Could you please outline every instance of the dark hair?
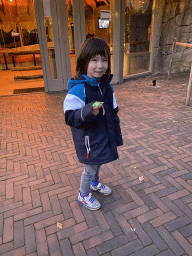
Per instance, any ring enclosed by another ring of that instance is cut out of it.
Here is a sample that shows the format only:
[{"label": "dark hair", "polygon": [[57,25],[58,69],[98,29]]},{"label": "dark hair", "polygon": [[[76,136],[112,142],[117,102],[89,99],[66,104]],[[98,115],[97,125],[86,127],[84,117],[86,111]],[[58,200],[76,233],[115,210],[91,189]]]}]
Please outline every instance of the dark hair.
[{"label": "dark hair", "polygon": [[105,74],[106,75],[110,74],[111,73],[110,56],[110,49],[108,45],[103,39],[96,37],[92,37],[83,41],[80,47],[77,60],[76,69],[76,77],[74,78],[78,79],[80,78],[82,74],[87,74],[87,71],[88,65],[91,59],[92,58],[97,55],[99,55],[104,56],[108,58],[108,68]]}]

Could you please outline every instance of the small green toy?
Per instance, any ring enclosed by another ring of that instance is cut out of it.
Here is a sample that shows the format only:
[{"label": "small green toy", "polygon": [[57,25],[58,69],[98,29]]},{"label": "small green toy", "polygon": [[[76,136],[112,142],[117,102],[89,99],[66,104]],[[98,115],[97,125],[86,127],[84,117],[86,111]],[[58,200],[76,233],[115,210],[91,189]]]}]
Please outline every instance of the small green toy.
[{"label": "small green toy", "polygon": [[91,106],[96,107],[94,106],[98,107],[102,106],[102,103],[100,102],[96,102]]}]

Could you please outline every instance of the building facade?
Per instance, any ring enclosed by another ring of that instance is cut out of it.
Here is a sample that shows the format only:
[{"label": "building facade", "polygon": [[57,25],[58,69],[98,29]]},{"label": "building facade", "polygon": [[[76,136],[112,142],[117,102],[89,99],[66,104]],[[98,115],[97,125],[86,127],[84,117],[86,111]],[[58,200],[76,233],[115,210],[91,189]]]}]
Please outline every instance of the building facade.
[{"label": "building facade", "polygon": [[[108,44],[111,50],[112,72],[114,75],[112,83],[123,83],[124,78],[145,74],[161,72],[167,72],[172,61],[171,72],[188,71],[190,67],[192,57],[191,50],[183,47],[178,46],[173,49],[172,45],[174,40],[187,43],[192,41],[191,31],[192,29],[192,0],[93,0],[1,0],[0,5],[0,21],[1,31],[0,40],[2,49],[14,48],[17,52],[21,51],[30,52],[40,50],[39,65],[42,65],[43,75],[46,92],[57,92],[67,90],[67,80],[75,75],[75,64],[79,48],[82,41],[91,36],[95,36],[103,38]],[[21,56],[18,56],[18,62],[21,61]],[[12,63],[8,63],[8,67],[12,65]]]}]

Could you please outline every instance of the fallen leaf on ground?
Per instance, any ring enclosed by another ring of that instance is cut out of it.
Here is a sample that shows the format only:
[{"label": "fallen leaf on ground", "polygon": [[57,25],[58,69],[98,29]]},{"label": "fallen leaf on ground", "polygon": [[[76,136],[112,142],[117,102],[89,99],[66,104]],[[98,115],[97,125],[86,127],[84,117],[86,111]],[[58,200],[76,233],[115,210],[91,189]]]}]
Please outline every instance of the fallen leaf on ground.
[{"label": "fallen leaf on ground", "polygon": [[140,179],[138,180],[143,181],[144,179],[144,177],[142,176],[138,178]]},{"label": "fallen leaf on ground", "polygon": [[57,223],[57,228],[61,228],[62,230],[62,224],[58,222]]}]

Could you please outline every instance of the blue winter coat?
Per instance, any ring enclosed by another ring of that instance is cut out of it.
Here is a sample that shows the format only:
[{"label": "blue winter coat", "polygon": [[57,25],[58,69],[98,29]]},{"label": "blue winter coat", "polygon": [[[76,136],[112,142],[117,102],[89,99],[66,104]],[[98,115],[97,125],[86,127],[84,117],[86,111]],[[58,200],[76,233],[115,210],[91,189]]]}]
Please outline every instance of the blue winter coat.
[{"label": "blue winter coat", "polygon": [[[117,146],[123,145],[119,119],[117,115],[118,109],[113,88],[110,84],[110,82],[113,76],[109,75],[102,86],[98,82],[97,78],[90,79],[87,75],[82,75],[81,79],[77,80],[73,78],[68,80],[68,93],[64,101],[64,111],[66,124],[70,126],[72,133],[77,155],[78,158],[81,163],[93,165],[108,163],[118,158]],[[104,102],[102,108],[97,116],[93,115],[92,110],[92,106],[95,101]]]}]

